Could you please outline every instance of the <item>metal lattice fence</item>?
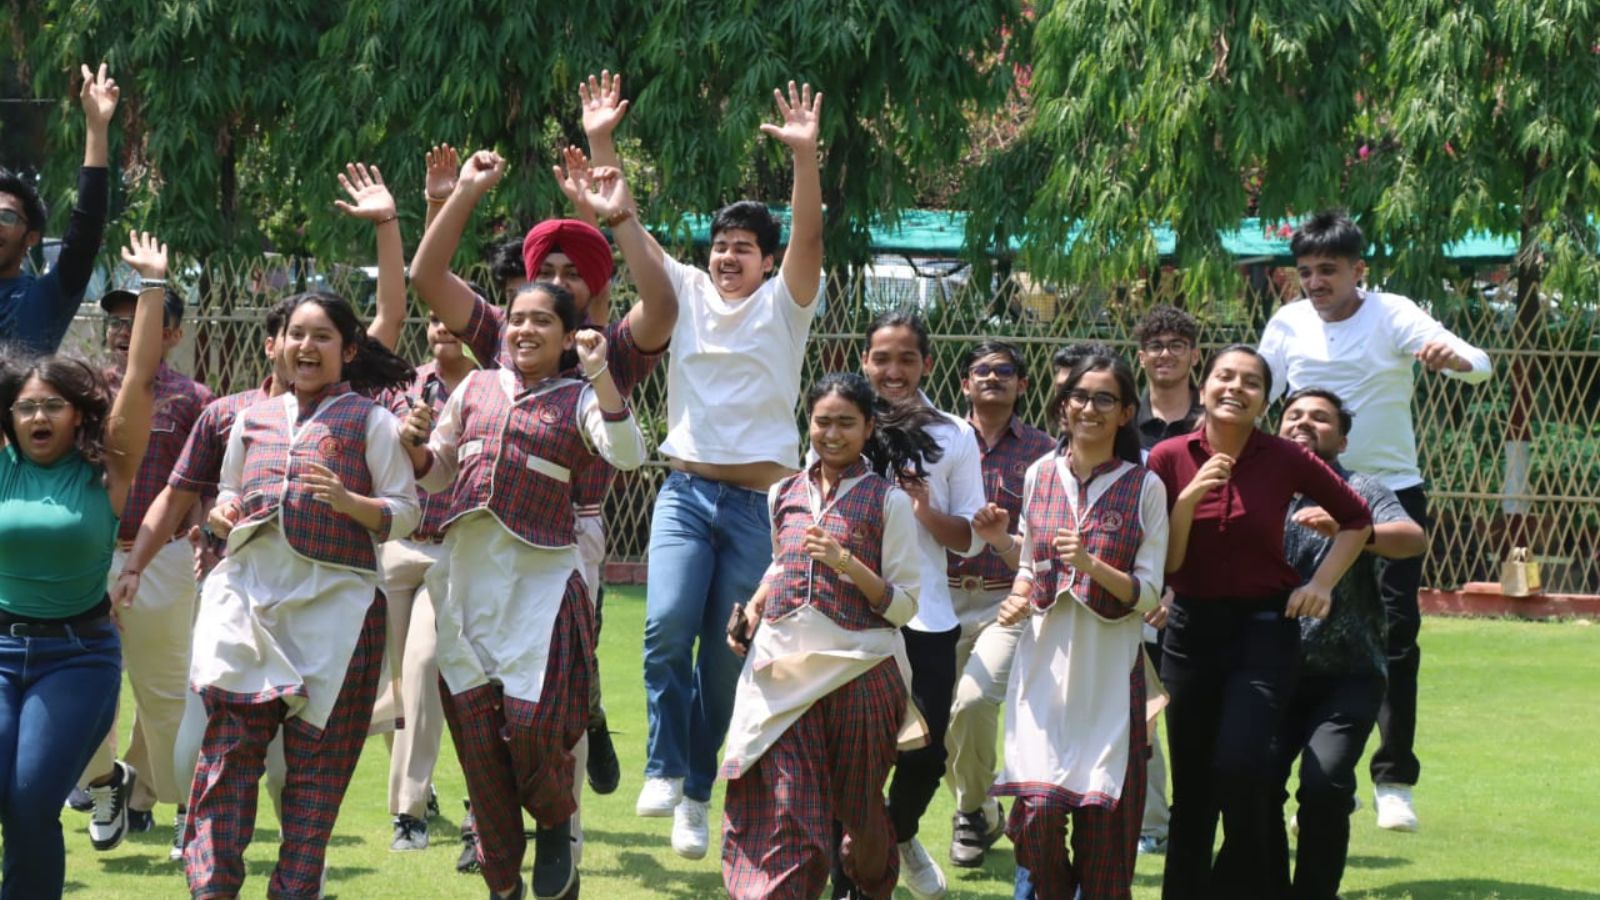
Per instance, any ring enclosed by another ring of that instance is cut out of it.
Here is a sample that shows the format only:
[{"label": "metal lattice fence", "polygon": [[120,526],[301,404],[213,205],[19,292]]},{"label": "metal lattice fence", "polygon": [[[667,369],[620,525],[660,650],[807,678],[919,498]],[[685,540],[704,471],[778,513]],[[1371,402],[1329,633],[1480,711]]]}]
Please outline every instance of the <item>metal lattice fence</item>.
[{"label": "metal lattice fence", "polygon": [[[1495,365],[1495,379],[1477,387],[1430,375],[1419,375],[1414,408],[1423,471],[1430,481],[1435,521],[1424,578],[1429,585],[1451,590],[1471,581],[1498,580],[1499,563],[1511,546],[1528,545],[1543,565],[1546,591],[1600,593],[1600,345],[1595,306],[1553,301],[1517,316],[1514,286],[1466,278],[1426,304],[1453,332],[1488,351]],[[1152,304],[1173,301],[1160,286],[1082,287],[1057,291],[1038,288],[1020,277],[999,294],[973,288],[946,267],[931,277],[886,277],[871,273],[831,281],[808,347],[803,384],[827,371],[858,369],[865,323],[881,310],[914,305],[924,312],[934,333],[934,369],[924,388],[942,409],[961,410],[960,363],[975,341],[1000,336],[1024,347],[1032,384],[1023,399],[1022,417],[1043,427],[1052,355],[1064,343],[1102,340],[1133,354],[1133,327]],[[370,312],[373,288],[368,272],[342,268],[322,277],[278,258],[189,271],[191,313],[183,342],[172,354],[171,363],[205,382],[220,395],[258,384],[267,372],[260,321],[268,305],[285,291],[319,285],[339,291]],[[1234,341],[1254,341],[1272,308],[1299,293],[1292,271],[1251,269],[1253,290],[1233,297],[1189,298],[1181,304],[1201,321],[1201,344],[1209,350]],[[612,560],[641,562],[646,555],[651,506],[667,467],[659,459],[618,478],[606,505]],[[637,391],[633,404],[654,444],[665,434],[664,365]],[[100,336],[97,311],[87,303],[67,346],[94,353]],[[426,358],[423,321],[414,317],[402,339],[401,352],[417,363]],[[620,316],[630,298],[618,296],[615,310]]]}]

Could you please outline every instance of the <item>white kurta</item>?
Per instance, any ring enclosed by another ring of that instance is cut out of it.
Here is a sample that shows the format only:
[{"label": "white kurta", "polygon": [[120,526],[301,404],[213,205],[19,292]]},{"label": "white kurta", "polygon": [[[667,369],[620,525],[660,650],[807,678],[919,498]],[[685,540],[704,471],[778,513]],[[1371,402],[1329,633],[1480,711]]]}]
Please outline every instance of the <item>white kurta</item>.
[{"label": "white kurta", "polygon": [[[755,634],[738,681],[719,777],[737,778],[754,764],[813,704],[891,657],[896,658],[909,695],[910,669],[899,628],[845,629],[808,603],[774,621],[763,621]],[[917,545],[917,525],[909,496],[892,487],[885,498],[881,577],[895,596],[883,616],[897,627],[908,622],[916,612],[920,587],[921,555]],[[899,740],[903,749],[925,744],[928,732],[914,704],[908,702]],[[814,522],[825,512],[816,484],[807,478],[808,496]],[[859,477],[844,480],[835,493],[835,503],[862,481]],[[768,507],[770,520],[782,482],[769,489]],[[774,559],[780,554],[774,529]]]},{"label": "white kurta", "polygon": [[[1142,641],[1142,613],[1160,601],[1168,534],[1165,486],[1154,473],[1147,473],[1140,494],[1140,524],[1144,535],[1132,568],[1137,595],[1133,614],[1114,620],[1100,617],[1069,589],[1060,591],[1054,603],[1024,622],[1007,691],[1004,765],[996,793],[1033,793],[1042,790],[1058,795],[1074,806],[1112,806],[1121,797],[1127,766],[1131,723],[1129,681]],[[1076,484],[1062,454],[1052,454],[1032,464],[1025,479],[1019,577],[1030,578],[1062,563],[1057,559],[1034,560],[1026,512],[1032,500],[1042,466],[1056,466],[1075,518],[1079,514]],[[1126,464],[1093,480],[1084,515],[1132,465]]]},{"label": "white kurta", "polygon": [[[441,676],[454,695],[492,682],[501,684],[507,696],[537,703],[541,694],[554,624],[571,575],[581,567],[575,543],[560,547],[537,547],[522,540],[487,510],[477,510],[448,525],[445,558],[430,570],[426,580],[435,608],[438,636],[436,658]],[[585,388],[578,399],[579,428],[589,446],[615,468],[625,471],[637,468],[647,455],[647,444],[634,418],[606,422],[592,388]],[[436,463],[420,482],[430,493],[450,489],[458,469],[462,398],[468,394],[464,380],[447,402],[429,443]],[[507,369],[473,371],[467,378],[493,378],[513,401],[522,389],[519,375]],[[533,389],[535,396],[569,383],[555,378]]]},{"label": "white kurta", "polygon": [[[290,714],[319,729],[324,728],[340,690],[378,584],[378,574],[309,559],[292,548],[281,531],[281,520],[275,516],[262,524],[230,533],[227,556],[204,581],[195,628],[189,681],[195,689],[210,687],[241,695],[281,694]],[[368,414],[365,457],[372,479],[375,499],[383,500],[392,516],[390,539],[410,535],[421,517],[411,465],[400,442],[398,419],[376,404]],[[218,504],[238,497],[244,468],[243,415],[234,419],[222,468]],[[263,402],[284,402],[286,422],[296,423],[299,405],[293,392]]]}]

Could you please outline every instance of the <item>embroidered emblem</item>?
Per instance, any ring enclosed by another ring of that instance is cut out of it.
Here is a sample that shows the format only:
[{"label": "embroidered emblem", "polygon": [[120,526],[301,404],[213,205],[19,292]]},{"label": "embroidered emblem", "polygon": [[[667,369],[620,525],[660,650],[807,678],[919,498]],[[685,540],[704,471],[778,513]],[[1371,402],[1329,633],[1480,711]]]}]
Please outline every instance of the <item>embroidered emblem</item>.
[{"label": "embroidered emblem", "polygon": [[869,537],[869,529],[865,523],[857,523],[850,529],[850,535],[852,540],[859,543],[865,543]]},{"label": "embroidered emblem", "polygon": [[336,460],[342,455],[343,449],[342,445],[338,438],[330,435],[322,438],[318,444],[318,452],[325,460]]},{"label": "embroidered emblem", "polygon": [[554,404],[541,404],[537,411],[537,415],[540,421],[546,424],[554,424],[558,422],[560,418],[560,413]]},{"label": "embroidered emblem", "polygon": [[1097,524],[1099,530],[1107,532],[1115,532],[1120,530],[1124,523],[1124,517],[1120,512],[1110,511],[1098,517]]}]

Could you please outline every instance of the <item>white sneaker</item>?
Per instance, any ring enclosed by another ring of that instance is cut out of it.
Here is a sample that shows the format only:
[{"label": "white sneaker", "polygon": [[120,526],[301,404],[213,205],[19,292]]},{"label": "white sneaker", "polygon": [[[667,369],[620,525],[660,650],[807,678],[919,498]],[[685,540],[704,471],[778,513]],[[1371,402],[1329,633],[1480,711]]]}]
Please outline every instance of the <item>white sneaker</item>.
[{"label": "white sneaker", "polygon": [[636,815],[642,817],[665,817],[671,815],[682,799],[682,778],[649,777],[645,779],[636,803]]},{"label": "white sneaker", "polygon": [[671,843],[674,851],[681,857],[692,860],[703,859],[707,853],[709,844],[708,829],[708,804],[685,796],[674,811],[674,824]]},{"label": "white sneaker", "polygon": [[917,839],[897,844],[900,857],[900,883],[918,900],[935,900],[946,897],[948,890],[945,875],[934,860],[929,855]]},{"label": "white sneaker", "polygon": [[169,861],[176,862],[183,862],[184,838],[186,823],[186,812],[180,809],[175,815],[173,826],[173,837],[169,852]]},{"label": "white sneaker", "polygon": [[128,829],[128,805],[137,777],[136,769],[119,760],[114,760],[115,781],[101,786],[89,786],[86,790],[93,802],[88,830],[92,845],[96,851],[106,851],[114,848],[121,843]]},{"label": "white sneaker", "polygon": [[1392,784],[1375,785],[1374,794],[1377,823],[1379,827],[1388,830],[1407,832],[1416,832],[1420,826],[1412,801],[1412,789],[1410,785]]}]

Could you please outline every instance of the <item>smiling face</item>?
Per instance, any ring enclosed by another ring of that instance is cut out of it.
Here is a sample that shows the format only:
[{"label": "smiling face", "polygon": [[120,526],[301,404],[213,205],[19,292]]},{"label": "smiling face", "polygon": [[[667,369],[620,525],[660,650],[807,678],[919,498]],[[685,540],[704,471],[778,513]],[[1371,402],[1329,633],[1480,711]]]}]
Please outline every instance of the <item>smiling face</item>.
[{"label": "smiling face", "polygon": [[896,403],[916,397],[922,379],[932,370],[932,360],[922,354],[916,332],[907,325],[881,327],[872,333],[867,351],[862,358],[862,370],[878,395]]},{"label": "smiling face", "polygon": [[[105,309],[104,326],[104,347],[113,358],[118,371],[124,371],[127,363],[127,354],[131,344],[134,317],[137,303],[132,299],[120,299],[111,302]],[[182,340],[183,330],[180,326],[168,327],[164,324],[162,335],[162,360],[166,359],[171,350]]]},{"label": "smiling face", "polygon": [[568,331],[556,307],[556,298],[542,290],[525,290],[514,298],[508,312],[506,334],[507,349],[517,370],[526,379],[546,378],[557,374],[562,352],[573,347],[574,332]]},{"label": "smiling face", "polygon": [[826,467],[833,471],[839,471],[853,464],[860,456],[872,429],[872,424],[863,411],[852,401],[838,392],[830,392],[818,398],[811,411],[809,422],[809,436],[811,444]]},{"label": "smiling face", "polygon": [[346,344],[338,329],[321,305],[313,300],[299,304],[291,316],[279,348],[284,370],[292,380],[296,393],[304,395],[314,394],[342,380],[343,365],[354,359],[357,349],[353,344]]},{"label": "smiling face", "polygon": [[1285,409],[1278,436],[1294,441],[1328,463],[1334,461],[1347,445],[1346,437],[1340,433],[1339,413],[1337,407],[1326,398],[1314,396],[1302,396]]},{"label": "smiling face", "polygon": [[1152,387],[1163,388],[1187,385],[1193,368],[1199,359],[1200,353],[1193,340],[1173,332],[1166,332],[1148,337],[1141,346],[1138,353],[1139,362]]},{"label": "smiling face", "polygon": [[1028,381],[1020,376],[1016,365],[1007,353],[993,353],[981,357],[971,365],[962,381],[962,392],[973,406],[999,406],[1013,409]]},{"label": "smiling face", "polygon": [[540,265],[534,280],[558,283],[574,295],[582,321],[605,325],[609,320],[609,289],[593,295],[576,265],[566,253],[557,250],[548,253]]},{"label": "smiling face", "polygon": [[1241,351],[1233,351],[1221,354],[1214,363],[1202,387],[1202,401],[1208,418],[1224,424],[1251,425],[1264,411],[1266,403],[1267,381],[1264,361],[1252,354]]},{"label": "smiling face", "polygon": [[462,343],[444,324],[437,316],[430,313],[428,318],[427,337],[431,354],[434,359],[442,363],[452,363],[463,359]]},{"label": "smiling face", "polygon": [[1365,266],[1362,261],[1344,257],[1321,255],[1306,255],[1297,258],[1296,265],[1303,293],[1307,296],[1321,319],[1332,322],[1345,320],[1354,314],[1360,303],[1358,287],[1365,277]]},{"label": "smiling face", "polygon": [[1122,396],[1121,387],[1114,373],[1109,370],[1091,370],[1083,373],[1066,398],[1061,410],[1065,432],[1069,435],[1072,446],[1080,448],[1103,448],[1113,445],[1118,430],[1130,421],[1137,411],[1130,398]]},{"label": "smiling face", "polygon": [[763,255],[756,235],[753,231],[737,228],[727,228],[715,234],[712,239],[708,269],[715,287],[722,299],[735,300],[747,298],[759,288],[773,267],[774,261],[772,255]]},{"label": "smiling face", "polygon": [[12,422],[22,453],[31,461],[40,465],[49,465],[59,460],[73,448],[82,419],[81,412],[55,387],[35,375],[26,381],[8,413],[12,418]]},{"label": "smiling face", "polygon": [[0,192],[0,277],[13,277],[19,272],[24,257],[29,249],[38,242],[41,236],[38,231],[30,230],[24,206],[20,198],[8,193]]}]

